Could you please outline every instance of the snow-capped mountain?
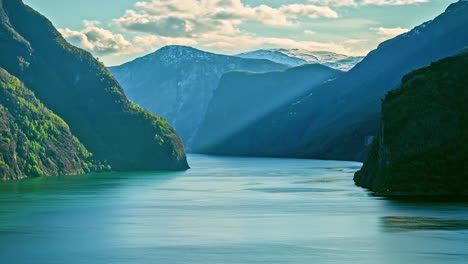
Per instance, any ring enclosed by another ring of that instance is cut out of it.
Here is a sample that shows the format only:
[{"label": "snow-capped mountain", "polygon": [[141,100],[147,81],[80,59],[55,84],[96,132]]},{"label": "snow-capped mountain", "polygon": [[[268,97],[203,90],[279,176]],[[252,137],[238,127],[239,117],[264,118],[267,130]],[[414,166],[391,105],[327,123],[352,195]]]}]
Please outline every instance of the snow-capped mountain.
[{"label": "snow-capped mountain", "polygon": [[168,120],[175,128],[184,141],[189,150],[193,138],[203,118],[214,91],[217,87],[221,76],[228,71],[237,70],[243,70],[257,72],[266,72],[286,69],[288,66],[267,60],[247,59],[231,56],[215,54],[183,46],[166,46],[153,53],[116,67],[111,67],[110,70],[122,86],[127,96],[134,102],[152,112],[157,113]]},{"label": "snow-capped mountain", "polygon": [[258,50],[250,52],[244,53],[243,53],[236,55],[237,57],[253,59],[265,59],[293,67],[300,66],[306,64],[308,64],[307,60],[301,59],[296,57],[285,55],[287,54],[280,52],[282,51],[270,50]]},{"label": "snow-capped mountain", "polygon": [[345,71],[350,70],[365,57],[354,57],[326,51],[311,51],[303,49],[263,49],[239,54],[235,55],[242,58],[261,59],[267,59],[279,63],[288,65],[292,67],[308,64],[321,64],[333,68]]},{"label": "snow-capped mountain", "polygon": [[[369,145],[378,132],[380,125],[382,99],[391,91],[401,85],[403,77],[411,71],[430,65],[434,62],[447,57],[457,55],[468,46],[468,1],[458,1],[448,7],[446,11],[432,20],[421,25],[408,32],[382,43],[353,68],[336,79],[323,84],[308,95],[285,106],[258,120],[252,125],[244,128],[219,144],[215,151],[210,151],[210,154],[219,154],[258,156],[278,156],[340,160],[356,160],[361,161],[366,158]],[[407,103],[414,104],[413,97],[408,97]],[[425,87],[429,91],[433,91],[433,87]]]}]

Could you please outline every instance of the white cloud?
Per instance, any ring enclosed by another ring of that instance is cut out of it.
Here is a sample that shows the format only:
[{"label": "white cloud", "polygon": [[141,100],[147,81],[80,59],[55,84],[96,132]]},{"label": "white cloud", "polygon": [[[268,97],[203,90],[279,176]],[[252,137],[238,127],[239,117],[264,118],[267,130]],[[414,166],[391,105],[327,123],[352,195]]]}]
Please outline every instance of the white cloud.
[{"label": "white cloud", "polygon": [[142,52],[145,51],[153,51],[164,46],[171,45],[179,45],[192,46],[198,44],[198,40],[187,38],[176,38],[164,37],[152,35],[146,36],[138,36],[133,39],[133,43],[138,50]]},{"label": "white cloud", "polygon": [[420,3],[425,3],[429,1],[430,0],[363,0],[362,3],[362,4],[367,5],[408,5]]},{"label": "white cloud", "polygon": [[[343,45],[331,42],[324,43],[312,41],[296,41],[291,39],[283,38],[261,37],[251,34],[226,35],[215,32],[210,32],[190,37],[171,37],[152,35],[137,36],[132,38],[131,41],[127,40],[120,34],[115,34],[108,30],[97,27],[100,23],[96,21],[83,21],[86,27],[80,31],[75,31],[68,29],[59,29],[59,32],[71,43],[77,46],[85,49],[99,56],[115,55],[134,54],[153,51],[167,45],[175,45],[198,46],[229,52],[236,53],[240,50],[249,50],[268,47],[273,48],[294,48],[312,50],[325,50],[345,54],[350,54],[353,52]],[[315,32],[306,30],[304,34],[315,34]]]},{"label": "white cloud", "polygon": [[88,21],[84,21],[85,28],[80,31],[75,31],[67,28],[58,30],[67,41],[74,45],[89,51],[98,56],[117,55],[129,54],[152,51],[158,48],[168,45],[196,45],[198,41],[188,38],[167,37],[152,35],[135,37],[130,41],[125,39],[122,34],[115,34],[108,30],[99,27],[97,26],[101,23],[97,21]]},{"label": "white cloud", "polygon": [[74,31],[67,28],[63,29],[58,29],[61,34],[72,44],[83,48],[89,51],[91,51],[97,55],[101,55],[118,54],[124,53],[132,48],[132,44],[124,38],[123,34],[115,34],[108,30],[97,27],[97,25],[100,23],[96,21],[84,21],[85,27],[82,31]]},{"label": "white cloud", "polygon": [[307,4],[295,4],[283,5],[277,8],[274,8],[267,5],[263,5],[252,7],[244,4],[239,0],[153,0],[145,2],[137,2],[134,9],[126,11],[124,15],[114,21],[127,31],[147,33],[170,37],[188,37],[196,35],[217,32],[220,34],[230,35],[238,33],[238,26],[246,21],[253,21],[270,26],[281,27],[294,26],[298,18],[303,17],[318,18],[316,17],[337,18],[338,14],[332,8]]},{"label": "white cloud", "polygon": [[206,47],[221,49],[225,51],[230,51],[234,53],[240,50],[251,50],[261,48],[293,48],[320,51],[324,50],[344,54],[352,54],[352,51],[344,46],[336,43],[330,42],[325,43],[312,41],[297,41],[285,38],[258,37],[253,35],[231,36],[212,34],[204,34],[201,39],[200,44]]},{"label": "white cloud", "polygon": [[[149,0],[138,2],[120,18],[114,19],[113,23],[125,31],[125,35],[113,32],[101,26],[99,21],[84,21],[84,29],[76,31],[67,28],[59,30],[65,38],[73,44],[88,50],[99,56],[114,56],[138,54],[151,51],[166,45],[186,45],[211,49],[216,51],[237,53],[240,49],[247,50],[262,48],[297,48],[311,50],[325,50],[343,54],[356,55],[354,51],[362,43],[370,41],[366,39],[347,39],[336,42],[319,42],[277,37],[267,37],[259,36],[241,30],[241,24],[247,21],[254,22],[271,27],[288,27],[295,26],[305,18],[337,18],[338,14],[330,6],[387,5],[398,5],[424,2],[428,0],[309,0],[309,4],[301,4],[295,3],[274,7],[266,5],[252,6],[246,5],[240,0]],[[370,28],[377,33],[377,40],[382,41],[408,31],[403,28]],[[303,30],[302,37],[317,34],[311,30]],[[341,27],[347,27],[345,22]]]},{"label": "white cloud", "polygon": [[309,0],[309,2],[316,4],[318,4],[324,6],[356,6],[358,5],[356,1],[354,0]]},{"label": "white cloud", "polygon": [[348,6],[369,5],[407,5],[430,2],[428,1],[430,0],[309,0],[311,3],[320,5],[321,6]]},{"label": "white cloud", "polygon": [[380,27],[378,28],[371,28],[371,30],[374,30],[380,36],[379,41],[382,41],[390,39],[407,32],[409,31],[409,29],[403,28],[397,27],[399,28],[388,28]]},{"label": "white cloud", "polygon": [[348,39],[344,41],[343,42],[343,43],[348,44],[356,44],[365,42],[369,41],[366,39]]}]

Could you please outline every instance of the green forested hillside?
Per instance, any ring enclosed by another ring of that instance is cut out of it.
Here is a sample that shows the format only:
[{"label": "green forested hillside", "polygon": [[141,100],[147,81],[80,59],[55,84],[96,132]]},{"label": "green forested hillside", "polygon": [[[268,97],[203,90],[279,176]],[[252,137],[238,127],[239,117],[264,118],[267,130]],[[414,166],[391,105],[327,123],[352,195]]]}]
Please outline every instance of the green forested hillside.
[{"label": "green forested hillside", "polygon": [[67,124],[40,103],[32,92],[25,87],[19,80],[0,68],[0,179],[13,179],[31,176],[42,176],[85,173],[91,171],[104,170],[109,168],[103,165],[97,166],[91,155],[86,149],[72,134]]},{"label": "green forested hillside", "polygon": [[404,77],[402,87],[390,92],[385,98],[382,108],[382,122],[379,135],[373,143],[368,158],[363,167],[355,176],[355,183],[383,195],[443,195],[468,195],[468,189],[468,52],[457,56],[448,58],[435,63],[430,66],[413,72]]},{"label": "green forested hillside", "polygon": [[70,127],[71,131],[95,157],[100,162],[109,164],[114,171],[153,170],[176,170],[188,168],[182,141],[172,127],[165,120],[142,109],[129,101],[120,86],[104,66],[89,53],[68,44],[47,19],[27,6],[20,0],[0,0],[0,66],[22,81],[46,107],[62,118]]}]

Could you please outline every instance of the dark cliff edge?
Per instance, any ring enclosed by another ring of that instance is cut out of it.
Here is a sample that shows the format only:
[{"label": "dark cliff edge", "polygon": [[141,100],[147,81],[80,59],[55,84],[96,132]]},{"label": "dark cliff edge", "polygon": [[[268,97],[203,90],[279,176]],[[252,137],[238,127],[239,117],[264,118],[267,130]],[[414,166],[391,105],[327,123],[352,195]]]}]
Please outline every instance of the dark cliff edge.
[{"label": "dark cliff edge", "polygon": [[47,19],[18,0],[0,0],[0,67],[19,79],[27,88],[33,92],[38,100],[67,123],[71,132],[93,156],[98,163],[108,164],[113,171],[144,171],[167,170],[183,170],[188,168],[183,143],[173,128],[162,118],[146,111],[129,101],[118,83],[102,64],[89,53],[67,43]]},{"label": "dark cliff edge", "polygon": [[356,184],[369,189],[379,196],[398,197],[468,197],[468,56],[468,52],[459,55],[441,60],[407,75],[403,79],[402,85],[399,89],[389,92],[382,104],[382,120],[379,134],[372,144],[367,160],[361,170],[356,173],[354,179]]}]

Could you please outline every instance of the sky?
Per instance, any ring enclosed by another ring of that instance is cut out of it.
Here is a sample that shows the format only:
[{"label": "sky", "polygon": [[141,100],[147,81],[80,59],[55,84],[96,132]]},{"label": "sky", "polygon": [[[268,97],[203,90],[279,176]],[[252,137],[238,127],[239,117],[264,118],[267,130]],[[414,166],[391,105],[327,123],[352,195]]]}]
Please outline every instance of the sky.
[{"label": "sky", "polygon": [[89,51],[109,66],[118,65],[149,53],[167,45],[185,45],[212,52],[226,54],[235,54],[258,49],[273,48],[294,48],[335,52],[347,55],[365,55],[383,41],[405,32],[424,22],[432,19],[444,11],[450,4],[458,0],[267,0],[98,0],[24,0],[24,2],[48,17],[70,43]]}]

